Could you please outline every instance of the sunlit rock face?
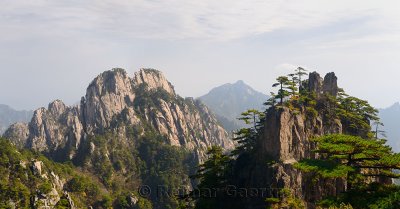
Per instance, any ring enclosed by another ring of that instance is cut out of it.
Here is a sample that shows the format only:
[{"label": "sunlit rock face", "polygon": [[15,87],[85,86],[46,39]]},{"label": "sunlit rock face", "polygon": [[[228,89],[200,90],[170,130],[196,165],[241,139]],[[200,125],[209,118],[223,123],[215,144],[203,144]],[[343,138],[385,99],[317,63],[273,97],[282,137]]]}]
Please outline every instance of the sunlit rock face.
[{"label": "sunlit rock face", "polygon": [[122,69],[114,69],[105,72],[96,77],[89,85],[86,92],[79,105],[70,107],[65,105],[62,101],[57,100],[49,104],[48,108],[41,108],[35,111],[30,123],[26,125],[17,124],[10,127],[5,136],[19,146],[47,153],[55,153],[59,156],[68,159],[74,158],[82,142],[89,136],[111,132],[123,136],[129,127],[143,127],[146,123],[165,137],[170,145],[182,147],[192,151],[200,162],[204,159],[207,148],[213,145],[218,145],[228,150],[233,148],[233,143],[228,137],[227,133],[217,122],[206,106],[197,100],[182,98],[175,93],[174,88],[161,72],[153,69],[141,69],[131,77]]}]

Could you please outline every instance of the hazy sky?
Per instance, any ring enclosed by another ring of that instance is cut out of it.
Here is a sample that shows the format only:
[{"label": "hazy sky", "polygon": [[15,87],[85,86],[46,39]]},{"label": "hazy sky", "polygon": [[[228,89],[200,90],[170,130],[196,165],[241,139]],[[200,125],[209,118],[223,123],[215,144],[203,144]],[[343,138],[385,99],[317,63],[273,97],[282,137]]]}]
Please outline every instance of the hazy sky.
[{"label": "hazy sky", "polygon": [[179,95],[196,97],[206,93],[213,87],[238,80],[243,80],[258,90],[266,93],[271,91],[271,85],[278,75],[288,73],[297,66],[303,66],[311,71],[317,70],[322,74],[332,71],[336,72],[340,84],[348,93],[368,100],[377,107],[387,107],[400,99],[400,1],[369,0],[274,0],[190,0],[92,0],[0,0],[0,103],[7,104],[18,109],[35,109],[55,99],[63,99],[68,105],[79,101],[90,81],[101,72],[116,67],[125,68],[131,75],[140,68],[149,67],[161,70],[174,85]]}]

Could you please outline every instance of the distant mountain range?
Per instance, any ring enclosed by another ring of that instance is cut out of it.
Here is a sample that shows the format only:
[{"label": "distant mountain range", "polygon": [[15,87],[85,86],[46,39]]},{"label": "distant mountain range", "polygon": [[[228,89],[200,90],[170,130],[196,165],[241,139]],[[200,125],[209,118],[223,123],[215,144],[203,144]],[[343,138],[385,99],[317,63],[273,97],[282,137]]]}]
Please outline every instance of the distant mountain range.
[{"label": "distant mountain range", "polygon": [[213,111],[217,118],[219,122],[226,130],[230,131],[235,130],[244,126],[244,124],[237,120],[241,113],[249,109],[256,109],[261,110],[265,109],[263,104],[268,98],[268,96],[262,93],[255,90],[241,80],[240,80],[235,83],[228,83],[218,87],[213,88],[210,92],[203,96],[198,98],[209,107]]},{"label": "distant mountain range", "polygon": [[392,146],[395,151],[398,152],[400,151],[400,103],[398,102],[387,108],[379,110],[379,115],[381,119],[381,120],[384,124],[384,127],[382,128],[386,133],[388,141],[388,144]]},{"label": "distant mountain range", "polygon": [[20,111],[14,110],[14,109],[6,105],[2,104],[0,104],[0,135],[12,124],[18,122],[27,122],[32,118],[33,112],[34,111],[24,111],[26,110]]}]

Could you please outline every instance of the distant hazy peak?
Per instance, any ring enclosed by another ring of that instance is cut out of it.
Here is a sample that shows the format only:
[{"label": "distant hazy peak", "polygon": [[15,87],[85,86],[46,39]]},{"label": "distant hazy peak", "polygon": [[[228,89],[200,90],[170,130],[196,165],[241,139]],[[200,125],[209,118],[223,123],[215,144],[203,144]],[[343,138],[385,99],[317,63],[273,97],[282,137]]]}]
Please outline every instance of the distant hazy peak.
[{"label": "distant hazy peak", "polygon": [[0,135],[5,131],[8,126],[14,123],[19,122],[28,122],[32,116],[33,112],[34,111],[28,111],[24,110],[18,111],[9,106],[4,104],[0,104]]},{"label": "distant hazy peak", "polygon": [[236,85],[246,85],[244,81],[243,80],[239,80],[234,83]]},{"label": "distant hazy peak", "polygon": [[262,93],[255,90],[244,82],[243,80],[239,80],[234,83],[227,83],[212,89],[205,95],[198,98],[203,101],[216,115],[220,122],[224,127],[230,131],[241,127],[245,124],[241,124],[237,119],[240,115],[240,114],[248,109],[256,109],[263,110],[263,104],[268,98],[268,96]]},{"label": "distant hazy peak", "polygon": [[391,106],[387,109],[393,109],[399,111],[400,111],[400,102],[397,102],[395,103]]}]

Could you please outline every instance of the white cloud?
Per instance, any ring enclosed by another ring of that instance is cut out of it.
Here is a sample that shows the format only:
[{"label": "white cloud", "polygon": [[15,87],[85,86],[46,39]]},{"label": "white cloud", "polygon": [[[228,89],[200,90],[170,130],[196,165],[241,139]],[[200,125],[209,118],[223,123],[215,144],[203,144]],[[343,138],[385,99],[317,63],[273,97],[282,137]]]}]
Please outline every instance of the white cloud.
[{"label": "white cloud", "polygon": [[383,21],[388,30],[399,29],[399,24],[398,1],[378,1],[359,1],[283,0],[250,0],[246,1],[236,0],[210,0],[196,1],[174,0],[109,0],[77,1],[67,0],[51,1],[41,0],[27,1],[3,0],[0,4],[0,29],[3,35],[0,37],[0,41],[15,40],[31,37],[62,36],[80,35],[131,38],[170,39],[174,40],[181,39],[231,40],[283,29],[306,29],[331,23],[346,18],[373,14],[378,16],[375,23],[371,22],[371,26],[381,26]]}]

